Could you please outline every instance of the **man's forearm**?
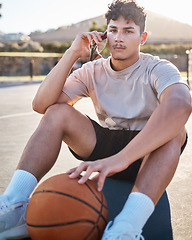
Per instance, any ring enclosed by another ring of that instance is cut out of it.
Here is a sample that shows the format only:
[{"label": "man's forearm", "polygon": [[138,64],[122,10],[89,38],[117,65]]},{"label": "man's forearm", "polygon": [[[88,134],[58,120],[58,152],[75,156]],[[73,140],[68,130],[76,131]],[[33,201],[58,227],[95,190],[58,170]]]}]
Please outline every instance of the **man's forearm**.
[{"label": "man's forearm", "polygon": [[42,83],[33,101],[33,106],[34,110],[40,113],[44,113],[48,107],[55,103],[58,99],[62,91],[62,89],[64,85],[68,75],[74,63],[77,61],[78,57],[76,53],[69,49],[65,53],[61,59],[58,63],[50,72]]},{"label": "man's forearm", "polygon": [[158,148],[177,136],[179,132],[183,129],[185,124],[189,117],[191,112],[191,108],[190,104],[181,103],[180,99],[173,99],[171,103],[166,101],[159,105],[158,107],[151,116],[148,122],[141,132],[137,136],[119,153],[119,157],[124,160],[129,162],[126,163],[129,165],[138,159],[145,156]]}]

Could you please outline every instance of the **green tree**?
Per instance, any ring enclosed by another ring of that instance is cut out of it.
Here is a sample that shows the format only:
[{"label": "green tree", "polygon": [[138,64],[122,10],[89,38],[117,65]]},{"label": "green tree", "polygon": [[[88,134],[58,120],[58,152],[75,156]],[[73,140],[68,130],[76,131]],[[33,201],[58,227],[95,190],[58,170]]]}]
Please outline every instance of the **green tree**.
[{"label": "green tree", "polygon": [[93,21],[92,24],[92,25],[89,29],[89,31],[94,31],[95,30],[99,32],[104,32],[106,29],[106,25],[103,25],[99,27],[97,23],[98,22]]}]

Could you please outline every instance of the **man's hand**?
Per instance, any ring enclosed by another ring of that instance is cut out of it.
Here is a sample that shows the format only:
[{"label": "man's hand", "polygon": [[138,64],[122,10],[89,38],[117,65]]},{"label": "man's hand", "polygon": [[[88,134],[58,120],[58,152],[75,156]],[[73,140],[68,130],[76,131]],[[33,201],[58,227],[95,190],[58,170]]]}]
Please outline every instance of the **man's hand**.
[{"label": "man's hand", "polygon": [[[103,33],[95,31],[92,32],[82,33],[77,36],[69,49],[65,53],[61,59],[55,67],[48,74],[38,90],[33,101],[33,109],[37,112],[43,114],[45,113],[48,107],[58,102],[58,100],[65,103],[66,97],[62,97],[63,95],[62,90],[68,76],[72,67],[77,60],[81,57],[90,57],[90,45],[94,39],[97,44],[102,41]],[[46,93],[49,92],[49,94]]]},{"label": "man's hand", "polygon": [[120,154],[115,154],[117,155],[100,160],[94,161],[82,162],[78,167],[68,170],[67,173],[68,173],[70,178],[76,178],[80,176],[83,171],[85,171],[85,173],[80,179],[78,182],[81,184],[85,183],[88,180],[92,173],[97,173],[97,175],[91,179],[97,182],[98,190],[98,191],[102,191],[103,187],[106,177],[110,176],[118,172],[122,171],[128,167],[127,161],[124,160],[120,158]]},{"label": "man's hand", "polygon": [[103,41],[102,40],[101,36],[104,34],[102,32],[92,31],[94,32],[87,32],[78,34],[72,44],[70,48],[72,50],[77,54],[79,58],[82,57],[90,57],[90,45],[92,44],[93,40],[98,44]]}]

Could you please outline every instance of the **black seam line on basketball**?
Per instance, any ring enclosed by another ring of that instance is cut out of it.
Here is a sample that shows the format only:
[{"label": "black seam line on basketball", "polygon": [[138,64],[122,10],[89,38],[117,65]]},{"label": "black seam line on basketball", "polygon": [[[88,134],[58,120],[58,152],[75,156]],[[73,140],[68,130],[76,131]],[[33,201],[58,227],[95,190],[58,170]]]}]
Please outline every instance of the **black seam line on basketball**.
[{"label": "black seam line on basketball", "polygon": [[[108,207],[104,205],[103,202],[103,200],[101,201],[92,189],[86,181],[85,183],[84,183],[95,197],[101,204],[103,204],[103,205],[108,211]],[[80,179],[80,177],[78,177],[76,178]]]},{"label": "black seam line on basketball", "polygon": [[92,233],[95,229],[96,228],[97,229],[98,237],[97,239],[101,239],[101,233],[99,228],[98,225],[96,226],[97,225],[93,226],[93,228],[91,230],[84,239],[85,240],[91,239],[89,238]]},{"label": "black seam line on basketball", "polygon": [[[98,223],[100,218],[102,215],[102,210],[104,205],[103,204],[103,195],[101,195],[101,197],[102,201],[100,201],[101,205],[101,206],[98,217],[96,221],[96,225]],[[106,220],[104,218],[103,216],[103,218],[106,223]]]},{"label": "black seam line on basketball", "polygon": [[[105,209],[105,205],[103,205],[105,204],[101,204],[100,214],[102,217],[102,211],[104,207]],[[103,203],[104,199],[104,195],[102,195],[102,203]],[[107,225],[107,218],[106,220],[103,216],[103,218]],[[98,217],[98,223],[99,221],[99,215]],[[109,209],[107,208],[106,208],[107,210]]]},{"label": "black seam line on basketball", "polygon": [[70,222],[63,223],[51,224],[43,225],[39,225],[27,223],[27,226],[37,228],[42,228],[57,227],[64,226],[80,223],[90,223],[94,225],[95,225],[95,222],[90,220],[79,220]]},{"label": "black seam line on basketball", "polygon": [[103,206],[107,209],[108,209],[107,206],[104,205],[102,200],[102,202],[101,201],[91,188],[86,182],[84,184],[88,187],[91,192],[99,202],[103,204]]},{"label": "black seam line on basketball", "polygon": [[102,212],[102,211],[105,206],[103,203],[104,199],[104,197],[105,196],[101,195],[101,205],[100,212],[97,219],[96,223],[98,223],[101,216],[102,216],[102,217],[105,222],[106,224],[107,222],[107,220],[103,217]]},{"label": "black seam line on basketball", "polygon": [[[99,202],[101,203],[100,214],[99,212],[98,217],[97,219],[94,226],[93,227],[89,232],[85,238],[85,240],[89,238],[90,234],[92,234],[92,233],[95,229],[96,228],[98,235],[99,238],[101,238],[101,232],[99,226],[98,228],[98,223],[100,218],[102,215],[102,210],[104,206],[103,203],[104,199],[103,195],[101,195],[101,199],[103,199]],[[107,224],[107,220],[103,217],[103,219],[105,223],[106,224]]]},{"label": "black seam line on basketball", "polygon": [[89,237],[95,229],[96,227],[99,239],[101,238],[101,232],[98,225],[95,224],[92,229],[91,229],[87,235],[84,240],[90,239],[89,238]]},{"label": "black seam line on basketball", "polygon": [[[73,199],[77,200],[88,206],[92,209],[99,214],[100,214],[100,211],[99,211],[91,205],[83,200],[73,196],[69,194],[64,193],[56,191],[48,190],[44,190],[40,191],[36,191],[33,195],[35,195],[41,193],[50,193],[59,194],[64,196],[69,197]],[[104,221],[106,221],[104,217],[102,216],[100,217],[102,217]]]}]

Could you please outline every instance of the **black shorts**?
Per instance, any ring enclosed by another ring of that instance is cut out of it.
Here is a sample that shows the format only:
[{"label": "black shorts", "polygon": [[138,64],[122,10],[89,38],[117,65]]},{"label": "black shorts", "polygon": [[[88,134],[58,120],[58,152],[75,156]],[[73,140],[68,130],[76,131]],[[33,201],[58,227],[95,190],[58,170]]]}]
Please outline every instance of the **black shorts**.
[{"label": "black shorts", "polygon": [[[98,124],[98,123],[93,120],[89,118],[91,121],[93,125],[96,135],[97,141],[95,147],[93,151],[89,157],[85,159],[79,156],[69,148],[72,153],[77,159],[85,161],[93,161],[104,158],[109,157],[116,154],[122,150],[140,131],[126,130],[111,130],[107,128],[104,128]],[[132,182],[136,181],[135,180],[141,165],[143,158],[141,158],[136,161],[130,165],[127,169],[120,172],[110,177],[110,178],[124,180],[128,180]],[[181,149],[181,154],[184,149],[187,143],[187,136],[184,144]]]}]

